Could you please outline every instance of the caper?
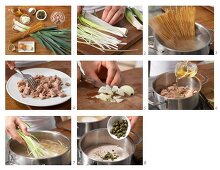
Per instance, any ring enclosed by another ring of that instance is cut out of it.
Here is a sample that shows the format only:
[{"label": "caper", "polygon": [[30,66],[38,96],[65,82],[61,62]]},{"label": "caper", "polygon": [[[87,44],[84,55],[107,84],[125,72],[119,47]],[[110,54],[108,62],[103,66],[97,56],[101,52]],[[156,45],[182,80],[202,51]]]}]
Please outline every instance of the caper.
[{"label": "caper", "polygon": [[118,138],[122,137],[123,136],[124,138],[127,130],[128,124],[127,120],[119,120],[121,121],[117,121],[113,122],[112,126],[113,126],[112,130],[110,132]]}]

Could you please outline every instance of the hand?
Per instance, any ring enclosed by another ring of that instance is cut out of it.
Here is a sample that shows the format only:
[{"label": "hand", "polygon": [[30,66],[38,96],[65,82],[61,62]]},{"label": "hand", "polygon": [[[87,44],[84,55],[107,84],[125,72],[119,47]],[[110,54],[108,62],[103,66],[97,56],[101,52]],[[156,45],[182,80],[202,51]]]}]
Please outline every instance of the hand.
[{"label": "hand", "polygon": [[5,124],[5,128],[6,134],[12,138],[12,139],[16,140],[21,144],[25,144],[25,142],[23,140],[18,134],[16,130],[16,129],[18,126],[25,135],[31,135],[27,132],[27,128],[26,126],[19,117],[13,116],[8,116],[7,118],[6,116]]},{"label": "hand", "polygon": [[82,12],[83,6],[77,6],[77,16],[81,14]]},{"label": "hand", "polygon": [[125,11],[126,8],[123,6],[106,6],[103,12],[102,16],[102,20],[103,20],[108,23],[112,25],[116,24],[118,22],[122,19],[123,19]]},{"label": "hand", "polygon": [[13,61],[6,61],[6,63],[11,70],[13,70],[15,67],[15,62]]},{"label": "hand", "polygon": [[107,84],[111,86],[115,85],[119,85],[121,81],[120,69],[118,67],[117,63],[114,61],[81,61],[81,65],[86,75],[91,78],[97,81],[98,82],[102,82],[101,80],[105,79]]},{"label": "hand", "polygon": [[128,118],[130,121],[131,125],[131,129],[133,129],[135,126],[138,119],[138,116],[128,116]]}]

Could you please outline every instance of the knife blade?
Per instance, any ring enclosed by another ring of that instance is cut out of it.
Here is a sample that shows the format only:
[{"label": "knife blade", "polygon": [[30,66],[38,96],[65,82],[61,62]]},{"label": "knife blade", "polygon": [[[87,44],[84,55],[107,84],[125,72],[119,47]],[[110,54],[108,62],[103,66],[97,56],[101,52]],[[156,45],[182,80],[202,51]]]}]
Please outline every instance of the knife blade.
[{"label": "knife blade", "polygon": [[103,86],[106,86],[106,84],[102,82],[100,82],[86,75],[84,70],[83,69],[81,65],[81,63],[79,60],[77,63],[81,73],[81,81],[87,82],[88,83],[94,86],[95,87],[99,88]]},{"label": "knife blade", "polygon": [[97,88],[99,88],[103,86],[106,86],[106,84],[102,82],[100,82],[94,79],[90,78],[90,77],[83,74],[81,74],[81,81],[87,82],[88,83],[92,85]]}]

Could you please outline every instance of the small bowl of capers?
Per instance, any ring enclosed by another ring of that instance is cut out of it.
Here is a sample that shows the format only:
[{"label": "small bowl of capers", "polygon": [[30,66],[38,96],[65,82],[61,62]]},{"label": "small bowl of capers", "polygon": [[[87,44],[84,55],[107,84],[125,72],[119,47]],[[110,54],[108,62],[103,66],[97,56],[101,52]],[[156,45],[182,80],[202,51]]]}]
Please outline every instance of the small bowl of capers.
[{"label": "small bowl of capers", "polygon": [[125,138],[129,135],[131,128],[130,120],[125,116],[112,116],[108,121],[107,126],[108,132],[111,137],[117,140],[121,140]]}]

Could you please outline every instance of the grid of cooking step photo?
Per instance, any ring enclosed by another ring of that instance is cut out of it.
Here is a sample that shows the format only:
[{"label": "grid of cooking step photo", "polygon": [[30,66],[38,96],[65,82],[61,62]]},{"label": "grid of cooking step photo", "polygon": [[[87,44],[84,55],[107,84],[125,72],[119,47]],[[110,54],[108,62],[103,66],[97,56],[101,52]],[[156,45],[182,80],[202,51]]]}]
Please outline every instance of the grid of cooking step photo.
[{"label": "grid of cooking step photo", "polygon": [[[218,100],[214,97],[218,92],[214,90],[217,81],[214,77],[219,63],[216,50],[214,46],[214,6],[171,6],[149,3],[126,3],[112,1],[114,6],[108,6],[106,0],[101,4],[84,2],[67,0],[61,4],[54,0],[54,5],[45,3],[37,5],[37,0],[33,0],[33,3],[25,3],[18,5],[12,3],[4,4],[3,8],[4,16],[5,40],[1,40],[5,45],[2,50],[2,77],[6,77],[2,85],[5,96],[2,105],[6,107],[2,111],[0,121],[6,121],[2,128],[6,131],[1,134],[6,138],[2,143],[2,151],[5,146],[5,155],[2,159],[2,166],[11,168],[11,165],[68,165],[61,168],[73,168],[84,169],[84,167],[93,169],[92,165],[98,165],[95,167],[111,168],[111,165],[141,165],[139,166],[122,166],[130,168],[135,167],[157,169],[155,164],[160,164],[165,167],[158,169],[170,169],[168,159],[172,160],[171,164],[178,161],[172,159],[176,156],[180,160],[189,156],[177,150],[189,146],[184,140],[191,140],[190,136],[196,137],[190,141],[200,140],[199,124],[206,112],[201,110],[211,110],[213,120],[217,109]],[[196,130],[197,136],[190,134],[187,128],[180,126],[184,120],[193,133],[193,127],[199,127]],[[178,132],[183,137],[181,141],[171,134]],[[201,147],[205,144],[204,136],[211,141],[216,141],[204,135],[201,141]],[[192,156],[197,148],[187,148]],[[201,123],[206,124],[207,131],[212,130],[205,121]],[[50,166],[33,166],[45,169]],[[187,119],[194,122],[192,128]],[[193,120],[193,116],[197,118],[198,123]],[[61,166],[53,166],[55,170]],[[181,117],[186,119],[176,120]],[[159,157],[163,157],[163,163]],[[178,148],[174,144],[178,143]],[[190,143],[190,147],[194,144]]]},{"label": "grid of cooking step photo", "polygon": [[8,55],[71,55],[71,6],[6,6],[5,9],[5,54]]},{"label": "grid of cooking step photo", "polygon": [[77,55],[114,55],[118,54],[123,55],[143,55],[143,6],[77,6]]},{"label": "grid of cooking step photo", "polygon": [[5,139],[5,165],[71,165],[71,116],[28,116],[5,116],[5,130],[6,134]]},{"label": "grid of cooking step photo", "polygon": [[80,165],[143,165],[143,116],[77,116],[77,164]]},{"label": "grid of cooking step photo", "polygon": [[149,6],[148,9],[149,22],[148,35],[148,54],[151,55],[214,55],[214,6]]},{"label": "grid of cooking step photo", "polygon": [[214,110],[214,61],[190,61],[148,61],[149,72],[148,79],[148,91],[149,89],[148,104],[149,110]]},{"label": "grid of cooking step photo", "polygon": [[78,61],[78,65],[77,67],[79,76],[81,77],[77,84],[77,109],[80,110],[142,110],[143,108],[143,61]]},{"label": "grid of cooking step photo", "polygon": [[6,110],[70,110],[71,108],[71,61],[27,61],[5,61],[5,81],[6,85],[5,100],[5,106]]}]

